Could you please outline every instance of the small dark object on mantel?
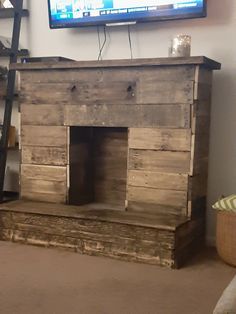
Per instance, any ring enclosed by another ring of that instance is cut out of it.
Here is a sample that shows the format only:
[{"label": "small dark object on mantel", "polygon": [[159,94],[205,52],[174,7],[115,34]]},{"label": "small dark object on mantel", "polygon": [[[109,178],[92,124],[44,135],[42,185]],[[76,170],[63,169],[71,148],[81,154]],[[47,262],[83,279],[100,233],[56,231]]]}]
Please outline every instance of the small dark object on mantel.
[{"label": "small dark object on mantel", "polygon": [[23,58],[21,59],[21,63],[27,63],[42,62],[46,62],[50,63],[57,62],[74,61],[75,61],[75,60],[63,57],[57,56],[50,56],[48,57],[29,57]]}]

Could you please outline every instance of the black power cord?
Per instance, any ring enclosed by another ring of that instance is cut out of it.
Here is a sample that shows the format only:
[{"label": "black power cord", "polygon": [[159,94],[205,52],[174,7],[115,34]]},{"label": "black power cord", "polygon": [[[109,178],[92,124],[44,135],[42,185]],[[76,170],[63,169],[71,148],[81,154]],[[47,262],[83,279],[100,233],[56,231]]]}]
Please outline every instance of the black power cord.
[{"label": "black power cord", "polygon": [[99,48],[98,61],[102,60],[102,54],[107,41],[107,37],[106,26],[104,26],[103,30],[104,36],[104,40],[101,46],[100,33],[99,29],[98,27],[98,32]]}]

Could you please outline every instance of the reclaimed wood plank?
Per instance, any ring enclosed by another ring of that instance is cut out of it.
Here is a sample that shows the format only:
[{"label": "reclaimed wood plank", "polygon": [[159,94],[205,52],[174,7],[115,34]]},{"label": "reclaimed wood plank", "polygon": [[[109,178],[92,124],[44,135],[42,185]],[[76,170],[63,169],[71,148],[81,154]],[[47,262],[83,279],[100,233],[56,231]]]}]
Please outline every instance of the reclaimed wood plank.
[{"label": "reclaimed wood plank", "polygon": [[120,81],[138,81],[141,74],[143,78],[150,78],[154,81],[165,81],[174,80],[178,81],[181,76],[183,81],[194,81],[195,75],[195,65],[181,65],[179,66],[171,67],[167,66],[157,67],[145,67],[117,68],[115,72],[114,69],[110,68],[102,69],[91,68],[70,69],[67,71],[58,69],[49,71],[45,70],[39,71],[27,71],[21,72],[21,81],[23,86],[31,86],[28,84],[39,83],[63,83],[83,81],[101,82]]},{"label": "reclaimed wood plank", "polygon": [[24,125],[30,125],[51,126],[63,126],[64,124],[64,109],[62,105],[57,105],[56,107],[53,105],[42,104],[34,105],[27,104],[27,105],[23,103],[20,107],[21,113],[21,124]]},{"label": "reclaimed wood plank", "polygon": [[189,104],[193,102],[194,94],[193,96],[194,91],[193,86],[194,86],[193,81],[157,81],[153,82],[152,78],[145,79],[144,80],[141,75],[139,82],[137,84],[137,103],[142,104],[177,104],[181,103],[185,104],[185,103]]},{"label": "reclaimed wood plank", "polygon": [[54,147],[62,147],[67,145],[67,127],[63,126],[38,126],[24,125],[21,129],[21,145],[24,146],[33,146]]},{"label": "reclaimed wood plank", "polygon": [[34,164],[43,165],[60,166],[64,166],[68,164],[67,148],[65,147],[55,147],[33,146],[22,146],[22,150],[21,155],[23,165],[24,164]]},{"label": "reclaimed wood plank", "polygon": [[21,176],[21,192],[23,195],[26,190],[27,194],[31,192],[32,194],[34,193],[55,194],[64,194],[66,189],[66,184],[65,180],[63,181],[57,181],[41,179],[42,180],[35,178],[34,179],[28,178],[23,176],[22,178]]},{"label": "reclaimed wood plank", "polygon": [[129,148],[138,149],[162,150],[173,151],[190,151],[191,147],[191,129],[169,129],[147,128],[129,128]]},{"label": "reclaimed wood plank", "polygon": [[134,170],[129,170],[128,173],[128,184],[129,186],[133,186],[151,188],[182,191],[186,191],[188,184],[188,175],[186,174],[172,173],[163,173],[159,172]]},{"label": "reclaimed wood plank", "polygon": [[136,104],[136,81],[117,81],[111,80],[103,82],[104,81],[98,81],[94,82],[89,79],[86,81],[77,81],[65,83],[44,83],[34,84],[30,83],[23,86],[21,90],[21,100],[23,103],[38,104],[43,104],[45,103],[57,105],[61,104],[64,105],[69,104],[73,105],[86,104],[124,104],[122,103],[131,104]]},{"label": "reclaimed wood plank", "polygon": [[207,187],[208,177],[207,173],[202,172],[202,173],[199,174],[192,177],[189,177],[188,190],[188,199],[192,201],[197,199],[199,198],[206,197],[207,195]]},{"label": "reclaimed wood plank", "polygon": [[38,214],[41,216],[47,213],[45,219],[47,220],[48,215],[55,217],[62,217],[70,219],[74,218],[77,219],[85,219],[94,225],[94,223],[107,221],[106,222],[122,224],[141,227],[150,227],[153,231],[153,228],[164,230],[175,231],[178,227],[190,219],[183,217],[178,217],[174,215],[165,215],[161,214],[157,215],[149,215],[141,213],[134,213],[119,211],[104,209],[102,203],[99,208],[93,210],[93,204],[84,206],[71,206],[71,205],[44,203],[19,200],[8,203],[1,204],[0,211],[12,211],[17,213]]},{"label": "reclaimed wood plank", "polygon": [[152,214],[153,215],[157,215],[161,214],[166,215],[174,215],[177,217],[187,217],[188,210],[187,207],[182,207],[182,208],[174,206],[164,205],[165,204],[150,203],[142,201],[130,201],[129,199],[127,209],[130,212],[140,213],[148,215]]},{"label": "reclaimed wood plank", "polygon": [[32,165],[26,164],[22,164],[21,167],[21,178],[25,178],[33,180],[42,180],[51,181],[62,182],[66,182],[67,170],[67,168],[65,167],[52,166]]},{"label": "reclaimed wood plank", "polygon": [[154,205],[163,205],[169,207],[174,207],[180,209],[186,208],[187,206],[187,191],[167,190],[158,189],[142,187],[130,186],[128,186],[128,201],[147,203],[147,207],[149,203],[150,203]]},{"label": "reclaimed wood plank", "polygon": [[190,170],[190,152],[172,152],[164,151],[142,150],[138,150],[130,149],[129,154],[128,170],[135,170],[152,171],[166,173],[175,173],[188,174]]},{"label": "reclaimed wood plank", "polygon": [[162,66],[197,65],[201,65],[207,68],[214,70],[218,70],[221,68],[221,64],[215,61],[204,56],[193,56],[195,57],[173,58],[150,58],[134,59],[132,60],[128,59],[114,60],[92,61],[84,61],[60,62],[50,63],[46,62],[22,64],[18,63],[11,65],[11,69],[15,69],[21,71],[26,71],[48,69],[65,69],[96,68],[115,68],[130,67],[128,68],[137,67],[141,67],[145,66],[149,67]]},{"label": "reclaimed wood plank", "polygon": [[[60,203],[64,204],[66,201],[66,193],[60,193],[62,194],[56,193],[47,193],[30,190],[22,188],[21,191],[21,199],[26,200],[28,200],[42,202]],[[50,187],[51,189],[51,184]]]},{"label": "reclaimed wood plank", "polygon": [[210,101],[211,100],[212,90],[211,85],[209,84],[202,83],[198,83],[196,84],[195,85],[194,96],[194,100],[206,101]]},{"label": "reclaimed wood plank", "polygon": [[198,64],[195,68],[195,71],[194,80],[197,85],[199,83],[211,85],[212,83],[213,75],[213,71],[211,69],[203,67],[199,65]]},{"label": "reclaimed wood plank", "polygon": [[126,193],[127,171],[128,140],[128,133],[126,128],[100,128],[95,130],[94,131],[94,137],[93,141],[94,147],[94,194],[96,202],[115,204],[125,208]]},{"label": "reclaimed wood plank", "polygon": [[195,101],[193,105],[191,106],[192,126],[192,133],[195,134],[209,134],[210,128],[210,119],[211,105],[210,101]]},{"label": "reclaimed wood plank", "polygon": [[107,127],[152,127],[175,128],[190,128],[190,105],[184,104],[175,105],[131,105],[108,105],[83,105],[79,106],[67,105],[65,108],[65,125],[69,125],[74,126],[78,125],[82,126]]}]

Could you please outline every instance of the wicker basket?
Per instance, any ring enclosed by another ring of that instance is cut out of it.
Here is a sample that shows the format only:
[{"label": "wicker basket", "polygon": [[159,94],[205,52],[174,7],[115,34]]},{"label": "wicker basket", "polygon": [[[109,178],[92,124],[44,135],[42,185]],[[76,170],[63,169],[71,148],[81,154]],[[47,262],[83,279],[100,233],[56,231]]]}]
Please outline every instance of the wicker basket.
[{"label": "wicker basket", "polygon": [[236,266],[236,213],[229,212],[223,211],[217,211],[217,227],[216,240],[217,250],[220,257],[227,263],[231,265]]}]

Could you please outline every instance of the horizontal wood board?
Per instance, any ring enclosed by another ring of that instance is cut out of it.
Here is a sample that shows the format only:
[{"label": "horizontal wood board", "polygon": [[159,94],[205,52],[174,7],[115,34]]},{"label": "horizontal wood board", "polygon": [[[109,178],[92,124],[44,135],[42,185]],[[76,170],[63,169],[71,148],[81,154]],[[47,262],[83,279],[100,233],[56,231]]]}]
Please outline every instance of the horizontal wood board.
[{"label": "horizontal wood board", "polygon": [[114,68],[129,67],[136,67],[151,66],[149,67],[158,66],[168,66],[191,65],[201,65],[207,68],[214,70],[218,70],[221,68],[221,64],[215,61],[204,56],[194,56],[196,57],[178,58],[156,58],[125,60],[115,60],[93,61],[86,61],[60,62],[50,63],[48,62],[21,64],[20,63],[11,65],[11,69],[15,69],[21,71],[28,70],[40,70],[45,69],[49,70],[56,69],[68,69],[77,68],[75,69],[84,68],[103,68],[110,67]]},{"label": "horizontal wood board", "polygon": [[[77,215],[72,214],[72,210],[73,206],[68,207],[60,205],[44,204],[20,201],[1,206],[0,211],[0,222],[1,226],[0,237],[3,240],[49,247],[58,247],[75,251],[84,254],[106,256],[123,260],[140,262],[171,267],[173,268],[178,267],[184,262],[183,251],[188,253],[192,247],[192,243],[199,238],[200,222],[193,223],[187,220],[181,222],[176,230],[161,229],[154,222],[164,218],[154,216],[149,218],[150,226],[144,226],[143,223],[142,215],[127,213],[119,213],[115,212],[112,221],[101,219],[97,219],[89,214]],[[114,216],[119,217],[119,220],[114,220]],[[129,215],[129,221],[126,219]]]}]

